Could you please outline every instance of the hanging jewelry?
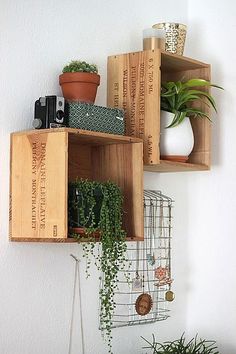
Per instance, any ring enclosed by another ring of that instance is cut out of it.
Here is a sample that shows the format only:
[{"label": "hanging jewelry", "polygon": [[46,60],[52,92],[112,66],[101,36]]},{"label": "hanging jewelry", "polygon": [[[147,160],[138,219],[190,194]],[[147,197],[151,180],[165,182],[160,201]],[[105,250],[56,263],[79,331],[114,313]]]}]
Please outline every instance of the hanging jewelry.
[{"label": "hanging jewelry", "polygon": [[159,286],[170,284],[172,283],[172,280],[169,275],[169,269],[166,265],[166,267],[159,266],[154,270],[155,278],[158,279],[158,282],[154,285]]},{"label": "hanging jewelry", "polygon": [[155,263],[155,257],[153,249],[154,249],[153,244],[153,243],[155,232],[154,227],[155,229],[154,222],[154,212],[153,212],[154,207],[152,201],[150,201],[150,205],[149,220],[149,232],[148,236],[149,244],[149,252],[147,255],[147,261],[152,267]]},{"label": "hanging jewelry", "polygon": [[[142,287],[143,293],[137,297],[135,304],[135,308],[137,313],[142,316],[147,315],[151,310],[153,305],[153,301],[151,295],[147,293],[145,293],[145,288],[144,290],[145,282],[144,275],[145,269],[148,275],[147,262],[147,261],[145,258],[145,247],[143,247],[143,274]],[[145,265],[146,262],[146,267]]]},{"label": "hanging jewelry", "polygon": [[165,300],[170,302],[174,300],[175,299],[175,295],[173,291],[169,290],[165,293]]},{"label": "hanging jewelry", "polygon": [[132,291],[142,291],[142,280],[139,274],[139,242],[137,242],[136,257],[136,268],[135,277],[132,282]]},{"label": "hanging jewelry", "polygon": [[137,313],[142,316],[147,315],[150,311],[152,307],[153,303],[152,299],[150,295],[146,293],[140,294],[136,301],[135,306],[135,308]]},{"label": "hanging jewelry", "polygon": [[[169,202],[168,207],[168,216],[169,214],[168,223],[168,267],[169,279],[171,279],[171,206]],[[174,292],[171,289],[171,285],[172,279],[171,282],[169,284],[169,289],[165,294],[165,300],[170,302],[174,300],[175,296]]]},{"label": "hanging jewelry", "polygon": [[77,282],[78,280],[79,292],[78,291],[79,298],[80,318],[81,328],[81,334],[82,350],[82,354],[84,354],[85,353],[84,338],[83,324],[82,309],[81,296],[80,279],[79,264],[79,260],[73,254],[69,255],[75,260],[75,267],[74,280],[73,291],[72,308],[70,326],[70,332],[69,343],[68,354],[71,354],[72,350],[72,338],[74,323],[75,302],[76,298]]}]

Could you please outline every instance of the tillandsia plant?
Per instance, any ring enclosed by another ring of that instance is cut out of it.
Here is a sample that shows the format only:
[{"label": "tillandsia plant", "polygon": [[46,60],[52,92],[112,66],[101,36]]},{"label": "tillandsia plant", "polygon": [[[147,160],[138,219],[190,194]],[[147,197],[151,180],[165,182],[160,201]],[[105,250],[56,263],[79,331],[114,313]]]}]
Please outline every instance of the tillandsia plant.
[{"label": "tillandsia plant", "polygon": [[152,337],[152,342],[150,342],[146,339],[142,337],[148,345],[142,349],[151,349],[153,354],[219,354],[219,352],[215,341],[202,339],[198,339],[198,335],[197,335],[189,341],[186,341],[185,335],[183,333],[180,339],[172,341],[168,341],[161,343],[156,342],[154,334]]},{"label": "tillandsia plant", "polygon": [[[95,263],[102,272],[103,281],[103,285],[99,292],[100,302],[100,321],[104,336],[108,343],[109,353],[112,353],[112,336],[111,332],[112,318],[116,305],[114,301],[114,294],[118,284],[118,271],[124,268],[127,260],[126,255],[127,247],[125,241],[126,236],[125,232],[122,228],[123,202],[123,197],[120,188],[114,183],[109,181],[100,183],[100,182],[78,179],[74,182],[70,183],[69,188],[77,188],[82,196],[82,202],[79,197],[77,200],[69,200],[69,220],[74,211],[78,209],[80,224],[85,228],[85,239],[83,235],[73,235],[78,241],[84,240],[88,237],[89,243],[84,244],[84,255],[88,261],[90,253],[95,259]],[[99,232],[101,249],[97,256],[94,252],[94,247],[96,238],[94,234]],[[102,199],[98,201],[96,193],[99,189],[102,195]],[[100,203],[99,208],[96,209],[98,203]],[[89,260],[87,264],[89,266],[91,261]],[[89,274],[87,268],[87,276]]]},{"label": "tillandsia plant", "polygon": [[194,118],[198,117],[210,119],[209,115],[201,109],[192,107],[190,104],[194,102],[202,102],[209,107],[212,106],[216,112],[216,104],[214,99],[208,92],[202,91],[197,88],[202,87],[214,87],[222,89],[222,87],[212,84],[208,81],[203,79],[191,79],[185,82],[180,81],[174,82],[166,82],[162,84],[161,93],[161,108],[162,110],[170,112],[174,114],[173,122],[166,128],[174,127],[180,124],[185,118],[190,116]]},{"label": "tillandsia plant", "polygon": [[62,72],[64,73],[71,72],[79,72],[96,73],[97,75],[98,71],[97,65],[93,64],[90,64],[84,61],[74,60],[73,60],[63,68]]}]

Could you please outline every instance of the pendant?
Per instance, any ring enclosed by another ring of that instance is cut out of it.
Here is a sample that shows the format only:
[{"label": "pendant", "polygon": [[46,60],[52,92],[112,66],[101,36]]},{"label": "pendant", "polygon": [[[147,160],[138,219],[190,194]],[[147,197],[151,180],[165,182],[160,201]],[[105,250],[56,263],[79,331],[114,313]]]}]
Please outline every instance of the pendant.
[{"label": "pendant", "polygon": [[152,254],[147,254],[147,261],[152,267],[155,263],[155,258],[154,253]]},{"label": "pendant", "polygon": [[150,311],[152,307],[153,303],[152,299],[150,295],[146,293],[142,293],[144,294],[140,294],[135,303],[135,308],[137,313],[142,316],[147,315]]},{"label": "pendant", "polygon": [[160,266],[156,268],[154,272],[155,274],[155,278],[156,278],[160,281],[161,281],[167,278],[168,274],[168,269],[166,267],[162,267]]},{"label": "pendant", "polygon": [[140,291],[138,292],[142,291],[142,280],[139,275],[137,271],[136,273],[136,277],[133,279],[132,284],[132,291]]},{"label": "pendant", "polygon": [[170,302],[174,300],[175,296],[174,292],[173,292],[170,290],[166,292],[165,295],[165,300]]},{"label": "pendant", "polygon": [[169,271],[168,267],[164,267],[158,266],[154,271],[155,278],[158,279],[158,282],[153,285],[157,286],[170,285],[173,281],[174,280],[169,277]]}]

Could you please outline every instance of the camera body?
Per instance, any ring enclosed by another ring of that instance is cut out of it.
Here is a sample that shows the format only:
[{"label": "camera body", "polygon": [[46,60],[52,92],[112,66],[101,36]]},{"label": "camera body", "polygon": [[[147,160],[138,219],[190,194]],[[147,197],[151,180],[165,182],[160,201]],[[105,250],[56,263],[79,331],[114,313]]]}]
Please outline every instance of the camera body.
[{"label": "camera body", "polygon": [[40,97],[35,103],[33,126],[35,129],[39,129],[56,128],[63,127],[67,126],[68,114],[67,109],[67,105],[65,101],[64,97],[54,96],[50,96]]}]

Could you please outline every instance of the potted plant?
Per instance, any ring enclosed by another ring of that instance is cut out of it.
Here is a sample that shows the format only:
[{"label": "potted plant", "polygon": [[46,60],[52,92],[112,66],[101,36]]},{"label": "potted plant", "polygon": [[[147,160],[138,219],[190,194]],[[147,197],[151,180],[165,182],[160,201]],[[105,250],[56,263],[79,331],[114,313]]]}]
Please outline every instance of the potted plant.
[{"label": "potted plant", "polygon": [[215,341],[202,339],[198,340],[197,335],[189,341],[187,342],[183,333],[181,338],[173,341],[168,341],[161,343],[156,342],[154,334],[151,342],[146,339],[142,337],[148,345],[142,349],[151,349],[153,354],[219,354],[219,352]]},{"label": "potted plant", "polygon": [[72,61],[63,68],[62,73],[59,77],[59,82],[61,86],[63,94],[66,100],[71,101],[77,101],[89,103],[94,103],[96,98],[97,88],[100,83],[100,75],[98,75],[98,70],[96,64],[89,64],[84,61],[74,60],[76,61]]},{"label": "potted plant", "polygon": [[[83,244],[84,254],[87,260],[87,277],[89,274],[89,264],[91,263],[90,256],[95,257],[95,263],[102,272],[103,282],[103,286],[100,290],[99,294],[100,300],[100,323],[108,343],[110,354],[112,345],[111,342],[112,338],[111,334],[112,318],[115,306],[114,297],[114,293],[117,286],[117,276],[119,269],[123,269],[126,261],[126,251],[127,247],[125,241],[126,234],[122,228],[122,217],[123,213],[122,209],[123,201],[123,197],[120,188],[114,183],[109,181],[105,182],[90,181],[77,178],[76,181],[69,183],[69,198],[68,202],[69,218],[69,226],[79,226],[78,232],[72,235],[79,241],[90,241]],[[98,255],[95,254],[94,247],[98,234],[101,249]]]},{"label": "potted plant", "polygon": [[99,223],[102,203],[103,197],[102,190],[100,184],[82,180],[83,179],[78,179],[74,182],[69,183],[68,190],[68,217],[69,229],[70,233],[75,234],[85,234],[85,228],[87,228],[87,235],[89,229],[91,234],[93,230],[90,228],[97,228]]},{"label": "potted plant", "polygon": [[[219,86],[212,84],[208,81],[203,79],[191,79],[184,82],[180,81],[172,82],[166,82],[162,84],[161,93],[161,138],[160,142],[161,158],[176,161],[186,162],[193,148],[194,142],[194,137],[189,117],[196,118],[206,118],[210,120],[209,113],[203,110],[203,106],[213,107],[216,112],[216,106],[214,98],[208,92],[199,90],[199,87],[215,87],[223,89]],[[202,104],[199,107],[193,106],[193,103]]]}]

